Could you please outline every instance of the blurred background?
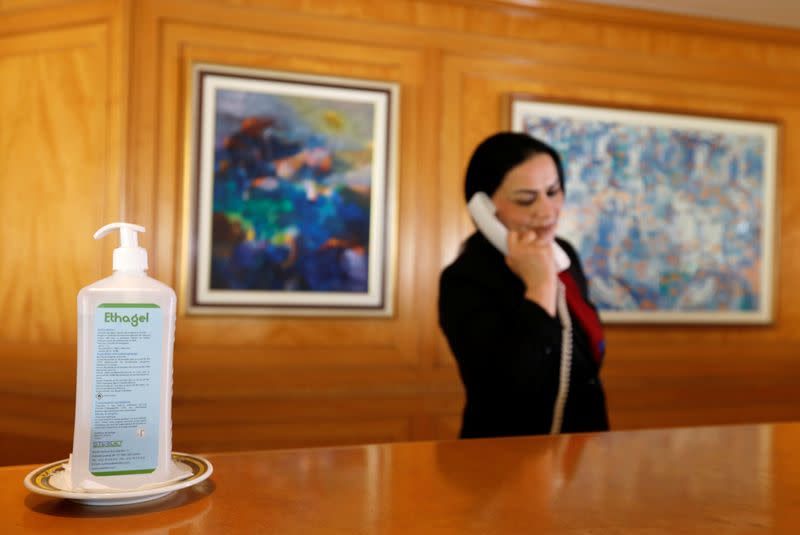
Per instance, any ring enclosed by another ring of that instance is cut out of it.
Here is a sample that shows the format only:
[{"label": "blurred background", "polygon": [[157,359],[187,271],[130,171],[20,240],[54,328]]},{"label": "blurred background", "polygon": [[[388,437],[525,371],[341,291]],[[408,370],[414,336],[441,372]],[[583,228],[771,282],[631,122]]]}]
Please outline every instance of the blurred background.
[{"label": "blurred background", "polygon": [[[150,253],[150,274],[175,288],[182,306],[177,321],[174,363],[173,444],[176,451],[204,452],[455,438],[464,397],[452,358],[437,325],[438,275],[471,231],[461,194],[464,163],[477,141],[506,125],[508,95],[526,94],[552,100],[774,122],[780,126],[774,256],[775,300],[772,322],[766,325],[609,324],[604,377],[613,429],[795,420],[800,416],[800,299],[798,249],[800,243],[800,16],[796,2],[648,1],[582,2],[546,0],[338,0],[0,0],[0,304],[0,465],[39,463],[66,458],[71,450],[76,362],[76,295],[80,288],[110,273],[113,239],[95,243],[91,234],[106,222],[125,220],[146,226],[141,242]],[[392,256],[394,311],[389,317],[205,316],[186,313],[191,211],[192,65],[200,62],[305,74],[394,82],[400,89],[397,185],[397,248]]]}]

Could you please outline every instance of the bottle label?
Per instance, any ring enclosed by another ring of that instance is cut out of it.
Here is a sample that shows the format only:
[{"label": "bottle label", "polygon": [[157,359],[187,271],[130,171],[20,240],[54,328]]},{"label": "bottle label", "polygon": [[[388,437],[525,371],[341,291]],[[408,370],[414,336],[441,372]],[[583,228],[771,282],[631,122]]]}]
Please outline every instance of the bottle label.
[{"label": "bottle label", "polygon": [[103,303],[98,306],[95,313],[93,340],[94,363],[89,468],[94,476],[104,476],[152,473],[157,466],[160,422],[160,397],[163,312],[157,304],[135,304]]}]

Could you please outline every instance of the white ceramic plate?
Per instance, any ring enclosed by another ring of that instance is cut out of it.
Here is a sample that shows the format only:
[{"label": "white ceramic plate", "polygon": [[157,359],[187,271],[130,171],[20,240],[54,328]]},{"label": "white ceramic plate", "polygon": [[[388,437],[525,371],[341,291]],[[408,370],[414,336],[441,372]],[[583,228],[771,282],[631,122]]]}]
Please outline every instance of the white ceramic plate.
[{"label": "white ceramic plate", "polygon": [[137,503],[157,499],[178,490],[192,486],[205,480],[212,474],[213,468],[210,462],[202,457],[182,453],[172,452],[173,461],[191,470],[191,475],[178,481],[172,481],[160,486],[156,486],[145,489],[126,491],[102,492],[91,492],[68,490],[64,490],[53,485],[51,479],[58,473],[63,471],[69,460],[66,459],[42,466],[30,472],[25,478],[24,483],[27,489],[32,492],[46,496],[71,500],[88,505],[119,505]]}]

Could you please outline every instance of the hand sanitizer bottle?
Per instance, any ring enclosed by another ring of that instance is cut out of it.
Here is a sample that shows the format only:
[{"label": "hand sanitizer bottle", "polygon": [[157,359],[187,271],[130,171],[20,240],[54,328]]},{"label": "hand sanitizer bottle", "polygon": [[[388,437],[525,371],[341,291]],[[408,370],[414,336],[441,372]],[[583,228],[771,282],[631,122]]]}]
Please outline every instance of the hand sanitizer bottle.
[{"label": "hand sanitizer bottle", "polygon": [[115,230],[119,231],[121,244],[113,252],[113,274],[80,290],[78,297],[78,355],[75,422],[72,454],[70,462],[72,489],[90,492],[104,492],[152,487],[180,477],[180,468],[171,459],[171,410],[174,332],[176,316],[176,294],[170,287],[146,275],[148,265],[146,249],[138,246],[137,233],[146,230],[141,226],[118,222],[101,227],[93,236],[98,239]]}]

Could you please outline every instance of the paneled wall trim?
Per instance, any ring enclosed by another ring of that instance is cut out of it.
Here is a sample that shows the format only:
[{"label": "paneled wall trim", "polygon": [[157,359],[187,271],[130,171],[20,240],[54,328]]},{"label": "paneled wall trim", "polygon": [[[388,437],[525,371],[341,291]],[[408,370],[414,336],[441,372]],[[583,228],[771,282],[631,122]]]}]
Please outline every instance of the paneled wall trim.
[{"label": "paneled wall trim", "polygon": [[451,355],[436,325],[438,275],[471,230],[460,192],[465,161],[476,142],[504,124],[504,101],[512,92],[610,106],[673,110],[704,115],[766,119],[780,124],[775,321],[767,326],[609,326],[605,378],[613,428],[788,420],[800,417],[800,329],[799,289],[787,283],[800,277],[800,267],[788,253],[800,247],[800,188],[800,32],[562,1],[420,0],[301,0],[0,0],[0,210],[4,216],[0,238],[5,254],[0,262],[0,285],[5,309],[0,335],[0,464],[49,461],[69,454],[73,420],[77,290],[110,271],[111,244],[94,243],[90,234],[105,223],[122,217],[148,227],[142,242],[150,250],[151,274],[173,286],[184,300],[190,145],[189,106],[191,65],[201,62],[316,75],[391,81],[401,87],[395,313],[391,318],[217,317],[179,315],[175,353],[174,441],[176,450],[209,451],[455,438],[463,396]]}]

